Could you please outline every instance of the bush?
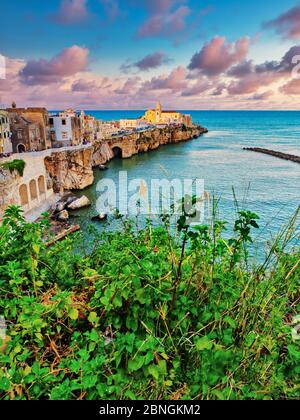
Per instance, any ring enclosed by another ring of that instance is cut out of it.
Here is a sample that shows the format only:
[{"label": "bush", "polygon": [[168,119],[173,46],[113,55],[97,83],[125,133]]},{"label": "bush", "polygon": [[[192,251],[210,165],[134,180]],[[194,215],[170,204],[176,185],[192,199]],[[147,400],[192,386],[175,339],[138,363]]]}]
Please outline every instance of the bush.
[{"label": "bush", "polygon": [[295,399],[299,397],[299,378],[300,341],[293,341],[291,333],[291,318],[299,312],[300,253],[298,247],[288,253],[283,252],[293,231],[289,228],[281,233],[263,265],[250,267],[248,248],[252,240],[251,231],[258,227],[256,214],[242,211],[233,226],[234,235],[228,240],[224,238],[226,222],[214,220],[211,225],[202,225],[190,228],[184,215],[177,223],[177,234],[170,234],[170,216],[163,216],[161,225],[154,227],[149,221],[144,229],[137,230],[132,222],[121,220],[122,228],[118,231],[95,235],[88,247],[83,238],[77,234],[47,249],[42,239],[47,226],[46,218],[39,223],[26,224],[19,208],[11,207],[7,210],[0,233],[0,312],[6,319],[10,341],[6,340],[7,349],[0,353],[0,394],[2,399]]},{"label": "bush", "polygon": [[21,176],[23,176],[24,171],[26,164],[23,160],[15,159],[15,160],[3,163],[1,166],[3,169],[8,170],[12,173],[12,172],[16,170],[19,174]]}]

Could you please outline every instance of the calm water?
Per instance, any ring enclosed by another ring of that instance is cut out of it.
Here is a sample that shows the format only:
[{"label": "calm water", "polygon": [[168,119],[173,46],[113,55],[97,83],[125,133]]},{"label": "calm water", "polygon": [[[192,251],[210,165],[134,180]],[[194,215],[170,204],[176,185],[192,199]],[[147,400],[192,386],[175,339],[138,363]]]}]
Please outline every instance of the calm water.
[{"label": "calm water", "polygon": [[[90,223],[90,216],[97,214],[95,205],[97,197],[96,188],[97,181],[105,176],[117,181],[119,170],[128,171],[128,179],[143,178],[148,182],[152,178],[204,178],[206,191],[221,198],[219,209],[222,217],[230,221],[235,214],[232,191],[233,187],[242,206],[259,214],[261,218],[260,224],[262,228],[258,235],[259,239],[266,230],[274,233],[283,223],[287,222],[300,203],[300,165],[265,155],[243,151],[243,147],[257,146],[300,155],[300,112],[222,111],[185,111],[191,114],[194,121],[208,128],[209,133],[195,140],[180,144],[161,147],[159,150],[136,156],[128,160],[114,160],[109,163],[109,170],[104,172],[95,170],[96,183],[82,193],[92,198],[93,207],[77,213],[84,231]],[[99,119],[107,120],[142,116],[143,111],[87,111]]]}]

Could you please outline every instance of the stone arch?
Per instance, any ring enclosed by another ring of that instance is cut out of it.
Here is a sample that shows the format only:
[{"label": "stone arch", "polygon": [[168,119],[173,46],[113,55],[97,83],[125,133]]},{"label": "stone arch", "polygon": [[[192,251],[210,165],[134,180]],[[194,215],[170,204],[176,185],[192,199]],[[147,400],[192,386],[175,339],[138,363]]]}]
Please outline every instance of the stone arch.
[{"label": "stone arch", "polygon": [[27,186],[26,184],[22,184],[19,188],[19,194],[20,198],[21,206],[25,206],[29,204],[28,191]]},{"label": "stone arch", "polygon": [[20,145],[19,143],[17,147],[17,151],[18,153],[22,153],[26,152],[26,148],[24,144],[20,143]]},{"label": "stone arch", "polygon": [[116,146],[112,148],[112,151],[114,155],[114,157],[118,158],[122,158],[123,156],[123,151],[121,147],[117,146]]},{"label": "stone arch", "polygon": [[45,182],[45,178],[42,174],[40,177],[39,175],[38,182],[38,187],[39,193],[40,195],[44,195],[46,193]]},{"label": "stone arch", "polygon": [[29,184],[30,194],[31,200],[36,200],[38,197],[36,181],[35,180],[31,180]]}]

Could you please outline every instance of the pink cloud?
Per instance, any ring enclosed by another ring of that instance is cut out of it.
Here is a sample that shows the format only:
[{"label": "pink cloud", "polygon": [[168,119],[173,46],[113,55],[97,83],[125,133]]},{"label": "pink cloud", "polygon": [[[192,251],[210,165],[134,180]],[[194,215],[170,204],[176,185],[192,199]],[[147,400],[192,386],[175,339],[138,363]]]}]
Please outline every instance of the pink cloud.
[{"label": "pink cloud", "polygon": [[273,97],[274,92],[270,90],[259,94],[257,94],[253,95],[250,99],[258,101],[263,101],[268,100],[272,95]]},{"label": "pink cloud", "polygon": [[87,69],[89,50],[75,45],[66,49],[50,60],[42,59],[29,61],[20,73],[23,83],[30,85],[39,85],[57,83],[61,81],[59,79],[70,76]]},{"label": "pink cloud", "polygon": [[51,20],[57,23],[64,25],[69,25],[81,23],[89,19],[91,15],[87,8],[87,0],[62,0],[60,7],[58,11],[55,15],[51,16]]},{"label": "pink cloud", "polygon": [[231,82],[227,88],[229,95],[240,95],[254,93],[262,87],[267,86],[275,82],[281,76],[275,73],[268,72],[266,73],[252,73],[242,78],[238,81]]},{"label": "pink cloud", "polygon": [[[159,1],[146,2],[146,5],[150,11],[150,16],[139,29],[137,33],[137,38],[142,38],[156,36],[168,36],[183,31],[185,28],[185,19],[191,12],[190,8],[184,5],[178,5],[186,2],[184,1],[168,1],[170,0]],[[179,6],[178,8],[174,9],[174,6]]]},{"label": "pink cloud", "polygon": [[300,79],[293,79],[284,85],[280,88],[280,92],[286,95],[300,95]]},{"label": "pink cloud", "polygon": [[114,91],[114,93],[116,93],[119,95],[131,95],[136,89],[141,79],[138,77],[132,77],[134,78],[130,78],[124,83],[123,87],[119,88]]},{"label": "pink cloud", "polygon": [[276,32],[281,35],[285,38],[296,39],[300,39],[300,6],[295,6],[287,11],[286,13],[282,14],[277,18],[266,23],[263,25],[267,28],[275,29]]},{"label": "pink cloud", "polygon": [[209,76],[218,75],[228,70],[231,66],[244,60],[247,55],[249,47],[249,39],[246,37],[240,39],[233,43],[227,44],[224,37],[215,37],[197,53],[192,58],[188,68],[191,70],[197,70]]},{"label": "pink cloud", "polygon": [[192,96],[196,96],[212,88],[212,86],[210,82],[206,79],[199,79],[196,83],[190,86],[186,89],[182,91],[181,95],[187,97]]},{"label": "pink cloud", "polygon": [[142,71],[148,71],[159,67],[170,62],[171,60],[167,57],[165,53],[159,51],[152,54],[149,54],[140,60],[134,63],[130,64],[130,62],[122,65],[121,67],[121,71],[125,73],[129,72],[131,70],[135,67],[139,70]]},{"label": "pink cloud", "polygon": [[142,90],[170,90],[174,92],[177,92],[183,89],[187,89],[188,86],[186,78],[187,72],[184,66],[179,66],[173,70],[168,76],[164,75],[157,77],[153,77],[150,81],[146,81],[142,86]]}]

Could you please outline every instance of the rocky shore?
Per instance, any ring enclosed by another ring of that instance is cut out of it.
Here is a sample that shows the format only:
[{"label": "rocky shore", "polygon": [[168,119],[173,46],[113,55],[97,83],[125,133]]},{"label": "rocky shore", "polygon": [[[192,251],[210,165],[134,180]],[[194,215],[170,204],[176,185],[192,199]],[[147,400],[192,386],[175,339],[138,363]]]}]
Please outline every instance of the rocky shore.
[{"label": "rocky shore", "polygon": [[162,145],[172,144],[197,138],[208,131],[201,126],[195,126],[190,128],[174,127],[167,127],[163,129],[157,129],[140,133],[136,133],[127,136],[108,139],[103,142],[96,142],[92,145],[82,150],[57,151],[45,159],[46,169],[53,181],[53,187],[55,192],[61,192],[64,190],[82,190],[91,185],[94,181],[93,168],[104,165],[117,155],[123,158],[129,158],[137,154],[157,149]]}]

